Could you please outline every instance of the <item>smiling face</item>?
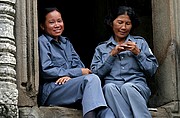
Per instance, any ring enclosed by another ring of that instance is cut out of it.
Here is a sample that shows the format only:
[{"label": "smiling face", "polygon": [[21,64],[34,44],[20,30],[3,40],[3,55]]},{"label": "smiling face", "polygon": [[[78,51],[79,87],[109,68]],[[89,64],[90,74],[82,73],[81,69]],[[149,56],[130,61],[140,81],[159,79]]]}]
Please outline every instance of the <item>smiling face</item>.
[{"label": "smiling face", "polygon": [[126,14],[122,14],[124,15],[119,15],[112,23],[113,33],[114,31],[114,37],[116,41],[120,41],[125,40],[127,36],[130,32],[132,27],[132,23],[128,15]]},{"label": "smiling face", "polygon": [[58,11],[55,10],[47,14],[45,18],[46,18],[44,24],[41,25],[42,30],[43,30],[48,34],[53,37],[53,38],[58,39],[58,36],[60,36],[64,30],[64,25],[61,15]]}]

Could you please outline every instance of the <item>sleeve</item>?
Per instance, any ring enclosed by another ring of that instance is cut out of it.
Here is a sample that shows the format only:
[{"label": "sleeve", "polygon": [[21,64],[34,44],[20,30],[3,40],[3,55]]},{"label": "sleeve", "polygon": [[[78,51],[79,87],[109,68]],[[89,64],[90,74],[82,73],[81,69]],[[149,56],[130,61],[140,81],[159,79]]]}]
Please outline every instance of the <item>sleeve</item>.
[{"label": "sleeve", "polygon": [[156,58],[153,54],[149,46],[148,47],[148,43],[144,40],[146,39],[143,39],[141,45],[141,49],[140,49],[141,51],[139,55],[135,56],[141,69],[142,69],[145,74],[146,75],[152,77],[155,73],[157,70],[158,66],[158,62]]},{"label": "sleeve", "polygon": [[[38,41],[39,49],[40,70],[41,76],[42,77],[47,80],[53,80],[63,76],[75,77],[83,75],[82,74],[81,68],[84,66],[80,60],[79,59],[78,60],[79,56],[78,57],[72,47],[70,50],[72,51],[73,58],[72,64],[73,62],[74,67],[68,67],[67,62],[65,59],[62,59],[60,63],[57,64],[52,60],[51,55],[52,52],[49,50],[51,50],[50,45],[51,45],[48,41],[44,41],[40,40]],[[68,55],[70,53],[69,51]],[[77,65],[80,64],[79,66]]]},{"label": "sleeve", "polygon": [[114,56],[112,56],[108,53],[104,54],[104,55],[103,57],[103,53],[102,53],[100,48],[96,48],[95,51],[91,64],[90,69],[91,67],[92,72],[98,75],[100,78],[104,78],[108,72],[109,73],[111,71],[114,61],[116,57]]}]

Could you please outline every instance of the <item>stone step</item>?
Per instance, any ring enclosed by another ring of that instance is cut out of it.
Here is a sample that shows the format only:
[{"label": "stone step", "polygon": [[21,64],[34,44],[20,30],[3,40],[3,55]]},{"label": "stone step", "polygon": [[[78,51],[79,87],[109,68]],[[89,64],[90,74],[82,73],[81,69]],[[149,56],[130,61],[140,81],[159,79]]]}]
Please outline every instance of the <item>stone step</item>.
[{"label": "stone step", "polygon": [[[25,107],[19,108],[19,116],[20,114],[19,118],[82,118],[82,111],[80,110],[75,109],[71,108],[59,107],[44,107],[40,106],[42,107]],[[150,110],[151,114],[152,114],[152,118],[171,118],[167,116],[169,115],[168,114],[164,108],[157,108],[157,110]]]},{"label": "stone step", "polygon": [[46,107],[40,106],[42,107],[25,107],[19,108],[19,118],[82,118],[82,111],[80,110],[75,109],[71,108],[61,107]]}]

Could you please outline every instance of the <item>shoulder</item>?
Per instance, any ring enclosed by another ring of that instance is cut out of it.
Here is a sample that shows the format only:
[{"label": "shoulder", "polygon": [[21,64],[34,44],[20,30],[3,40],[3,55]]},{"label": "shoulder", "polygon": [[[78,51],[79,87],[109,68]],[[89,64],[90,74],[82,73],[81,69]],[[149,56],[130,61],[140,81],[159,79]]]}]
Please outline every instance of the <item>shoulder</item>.
[{"label": "shoulder", "polygon": [[38,37],[38,40],[41,40],[46,37],[43,35],[42,35]]},{"label": "shoulder", "polygon": [[141,36],[137,36],[131,35],[133,38],[139,40],[137,39],[146,40]]},{"label": "shoulder", "polygon": [[47,44],[48,40],[47,37],[44,35],[42,35],[38,37],[38,42],[41,43],[45,43],[46,42]]},{"label": "shoulder", "polygon": [[108,42],[109,41],[103,41],[99,43],[98,44],[96,48],[101,48],[107,46]]},{"label": "shoulder", "polygon": [[62,43],[67,44],[71,44],[71,43],[68,37],[62,36],[60,36],[60,41],[61,39]]},{"label": "shoulder", "polygon": [[101,42],[96,46],[95,50],[98,52],[109,52],[106,50],[110,49],[108,48],[109,42],[107,41],[103,41]]},{"label": "shoulder", "polygon": [[103,41],[99,43],[98,46],[101,45],[105,45],[109,42],[107,41]]},{"label": "shoulder", "polygon": [[133,42],[143,42],[141,43],[146,42],[145,38],[141,36],[137,36],[131,35],[131,39],[135,41]]}]

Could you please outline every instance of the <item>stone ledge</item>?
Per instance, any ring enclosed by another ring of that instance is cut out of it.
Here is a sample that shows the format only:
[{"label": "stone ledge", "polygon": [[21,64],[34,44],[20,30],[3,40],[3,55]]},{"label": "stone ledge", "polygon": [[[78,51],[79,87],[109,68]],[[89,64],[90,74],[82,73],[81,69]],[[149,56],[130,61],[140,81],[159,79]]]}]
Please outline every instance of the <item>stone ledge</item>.
[{"label": "stone ledge", "polygon": [[152,111],[150,110],[152,117],[153,118],[171,118],[167,115],[169,114],[167,113],[165,108],[160,107],[156,109],[158,110],[156,111]]},{"label": "stone ledge", "polygon": [[[18,118],[82,118],[82,111],[77,109],[62,107],[55,107],[57,106],[50,107],[46,107],[43,106],[39,107],[20,107],[19,109],[19,113],[20,117]],[[170,118],[170,116],[168,116],[168,114],[165,108],[160,107],[155,111],[150,111],[152,115],[152,118]]]},{"label": "stone ledge", "polygon": [[31,118],[29,117],[36,118],[82,118],[82,111],[80,110],[75,109],[71,108],[59,107],[31,107],[33,108],[29,107],[21,107],[23,108],[19,108],[19,113],[20,117],[18,118]]}]

